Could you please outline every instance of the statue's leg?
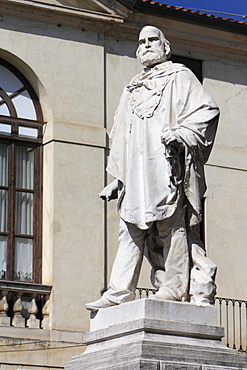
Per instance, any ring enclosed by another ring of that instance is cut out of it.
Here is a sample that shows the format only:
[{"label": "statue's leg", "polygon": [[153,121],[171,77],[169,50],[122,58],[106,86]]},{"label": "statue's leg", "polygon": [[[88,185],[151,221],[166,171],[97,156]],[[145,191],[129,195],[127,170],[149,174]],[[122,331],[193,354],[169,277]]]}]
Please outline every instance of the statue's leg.
[{"label": "statue's leg", "polygon": [[164,271],[162,275],[162,284],[155,296],[156,298],[172,300],[178,300],[187,299],[189,282],[189,253],[185,223],[185,209],[181,207],[177,209],[173,216],[162,221],[157,221],[156,224],[159,234],[159,236],[163,243]]},{"label": "statue's leg", "polygon": [[193,230],[189,230],[188,233],[188,239],[191,250],[192,266],[190,280],[190,299],[192,303],[203,304],[201,305],[213,304],[216,291],[215,277],[217,268],[213,261],[206,257],[206,253],[202,242],[199,237],[199,234]]},{"label": "statue's leg", "polygon": [[137,285],[143,258],[144,242],[147,232],[138,228],[132,224],[126,223],[122,220],[120,220],[119,235],[119,246],[113,266],[108,289],[98,301],[87,304],[86,308],[93,311],[102,308],[130,301],[135,299],[135,292]]},{"label": "statue's leg", "polygon": [[104,294],[104,296],[118,304],[127,301],[135,299],[135,292],[137,285],[143,258],[144,242],[146,234],[146,231],[139,229],[135,225],[127,223],[120,219],[119,236],[119,246],[112,269],[108,290]]},{"label": "statue's leg", "polygon": [[148,260],[152,268],[151,270],[150,279],[153,286],[157,289],[161,287],[164,281],[165,271],[164,264],[165,264],[164,260],[163,249],[163,242],[160,238],[155,222],[152,227],[148,230],[148,234],[145,243],[144,255]]}]

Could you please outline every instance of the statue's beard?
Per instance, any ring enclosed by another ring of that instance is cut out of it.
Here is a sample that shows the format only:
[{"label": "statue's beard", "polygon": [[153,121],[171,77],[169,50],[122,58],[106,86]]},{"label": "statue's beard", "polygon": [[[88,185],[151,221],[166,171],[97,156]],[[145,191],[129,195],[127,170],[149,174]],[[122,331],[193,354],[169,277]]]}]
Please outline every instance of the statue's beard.
[{"label": "statue's beard", "polygon": [[138,58],[143,65],[147,66],[151,66],[166,61],[167,58],[164,50],[163,47],[162,48],[152,49],[145,50],[145,52],[141,53],[137,51],[137,54]]}]

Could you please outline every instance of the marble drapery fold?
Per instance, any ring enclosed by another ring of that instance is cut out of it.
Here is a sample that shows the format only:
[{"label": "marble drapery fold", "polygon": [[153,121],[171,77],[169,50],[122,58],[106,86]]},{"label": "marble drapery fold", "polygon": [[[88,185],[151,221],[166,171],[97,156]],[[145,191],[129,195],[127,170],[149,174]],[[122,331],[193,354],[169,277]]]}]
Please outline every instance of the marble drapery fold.
[{"label": "marble drapery fold", "polygon": [[[167,61],[152,68],[145,68],[143,72],[132,79],[130,83],[124,90],[116,115],[110,138],[113,142],[108,163],[107,171],[123,185],[118,200],[118,207],[121,218],[126,222],[134,224],[141,229],[147,229],[156,221],[171,217],[177,208],[182,192],[184,192],[187,200],[187,218],[188,226],[192,226],[201,221],[201,199],[206,189],[203,165],[207,160],[212,148],[218,121],[219,111],[216,104],[190,70],[185,66]],[[162,134],[169,129],[175,131],[183,144],[183,149],[165,147],[161,140]],[[179,176],[181,181],[181,187],[174,178],[174,172],[178,170],[172,167],[184,168]],[[169,156],[169,150],[177,150],[176,163],[171,163]]]}]

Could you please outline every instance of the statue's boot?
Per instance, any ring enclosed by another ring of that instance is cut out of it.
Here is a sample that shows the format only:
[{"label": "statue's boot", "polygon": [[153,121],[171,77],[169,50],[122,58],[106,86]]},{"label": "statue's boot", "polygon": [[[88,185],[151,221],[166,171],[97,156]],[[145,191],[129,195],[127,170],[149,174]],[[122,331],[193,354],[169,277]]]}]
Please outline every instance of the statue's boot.
[{"label": "statue's boot", "polygon": [[167,287],[162,287],[157,291],[154,296],[151,296],[151,298],[161,299],[165,300],[176,301],[181,301],[181,298],[176,295],[175,292],[170,291]]},{"label": "statue's boot", "polygon": [[90,311],[98,311],[100,309],[110,307],[118,304],[116,303],[111,301],[104,297],[103,297],[98,300],[93,302],[88,303],[84,306]]},{"label": "statue's boot", "polygon": [[205,305],[214,304],[214,300],[216,293],[215,274],[216,276],[217,267],[214,262],[209,259],[206,255],[203,243],[199,238],[199,234],[192,230],[190,230],[188,234],[188,238],[190,246],[191,252],[192,266],[190,276],[190,291],[189,293],[191,302],[200,305]]}]

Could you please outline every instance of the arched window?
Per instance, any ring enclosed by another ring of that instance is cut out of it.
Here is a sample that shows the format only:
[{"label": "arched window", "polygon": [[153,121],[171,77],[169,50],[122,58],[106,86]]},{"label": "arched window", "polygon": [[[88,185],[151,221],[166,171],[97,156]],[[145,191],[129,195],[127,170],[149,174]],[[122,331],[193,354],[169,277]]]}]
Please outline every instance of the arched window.
[{"label": "arched window", "polygon": [[20,281],[27,281],[39,283],[41,279],[41,263],[42,187],[42,113],[38,99],[32,87],[23,75],[11,65],[0,58],[0,279]]}]

